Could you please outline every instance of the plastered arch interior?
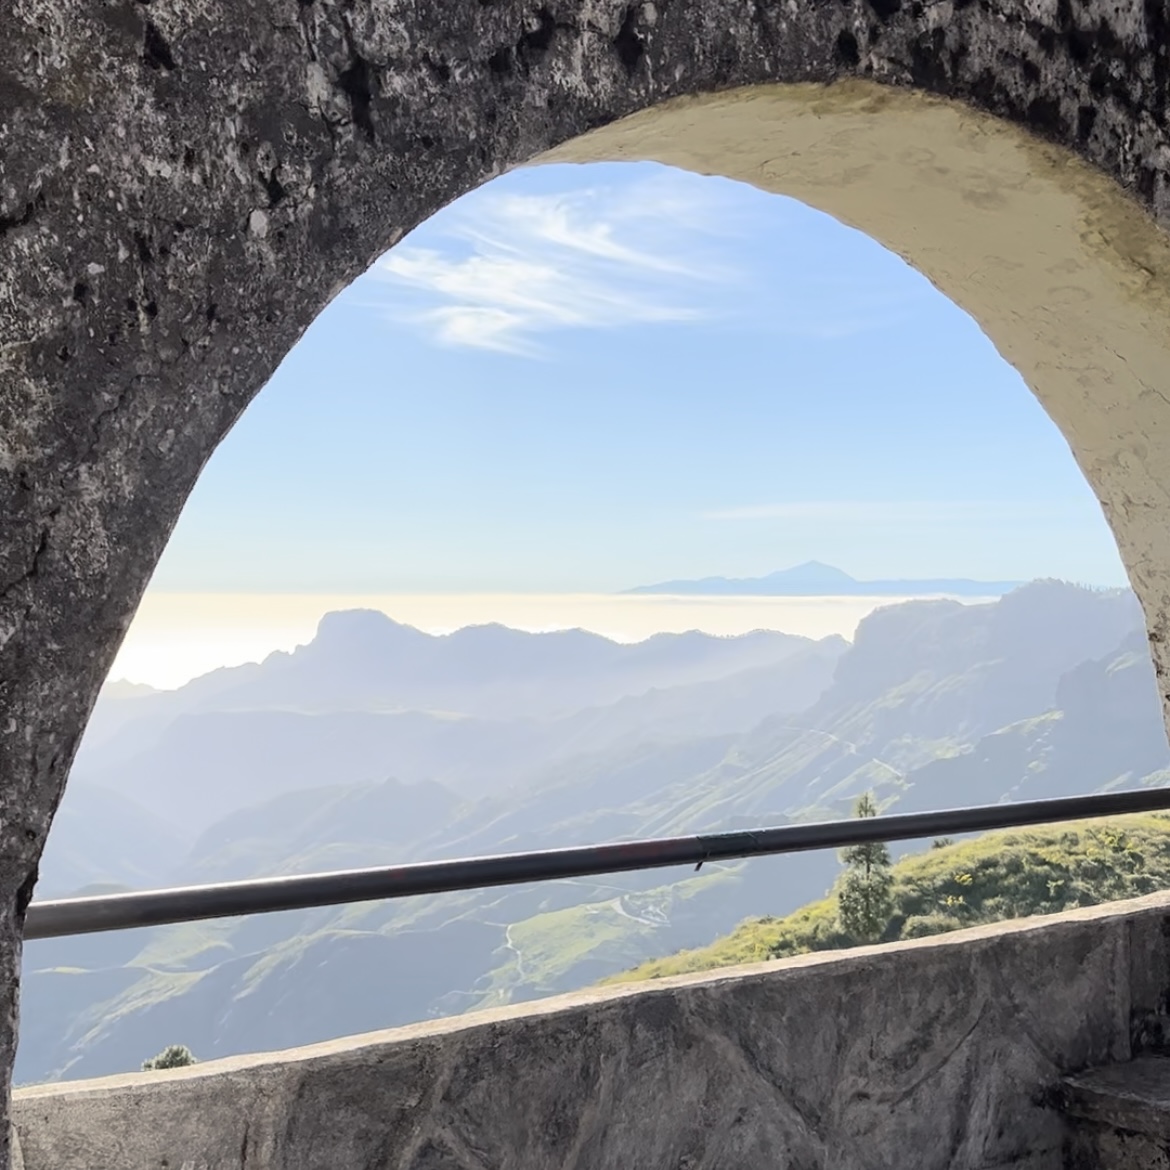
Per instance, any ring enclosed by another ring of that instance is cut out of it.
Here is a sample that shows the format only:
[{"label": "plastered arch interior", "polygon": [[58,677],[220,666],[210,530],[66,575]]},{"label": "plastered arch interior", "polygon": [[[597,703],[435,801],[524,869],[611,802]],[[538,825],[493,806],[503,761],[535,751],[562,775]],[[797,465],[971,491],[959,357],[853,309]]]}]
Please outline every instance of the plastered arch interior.
[{"label": "plastered arch interior", "polygon": [[1061,431],[1101,503],[1145,612],[1155,649],[1169,630],[1170,600],[1170,237],[1118,185],[1073,155],[1003,121],[953,102],[863,82],[843,82],[831,87],[805,85],[753,87],[718,96],[676,99],[574,140],[534,161],[650,160],[747,182],[770,192],[792,196],[873,237],[906,260],[977,321],[1005,359],[1017,369]]}]

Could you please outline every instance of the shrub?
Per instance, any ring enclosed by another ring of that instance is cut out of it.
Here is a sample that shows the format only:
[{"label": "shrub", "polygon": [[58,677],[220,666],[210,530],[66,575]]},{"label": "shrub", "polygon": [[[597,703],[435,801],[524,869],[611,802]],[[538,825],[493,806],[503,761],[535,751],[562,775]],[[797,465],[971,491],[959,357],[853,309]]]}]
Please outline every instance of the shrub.
[{"label": "shrub", "polygon": [[192,1065],[197,1062],[195,1058],[188,1047],[184,1045],[170,1045],[155,1057],[142,1063],[143,1071],[170,1069]]}]

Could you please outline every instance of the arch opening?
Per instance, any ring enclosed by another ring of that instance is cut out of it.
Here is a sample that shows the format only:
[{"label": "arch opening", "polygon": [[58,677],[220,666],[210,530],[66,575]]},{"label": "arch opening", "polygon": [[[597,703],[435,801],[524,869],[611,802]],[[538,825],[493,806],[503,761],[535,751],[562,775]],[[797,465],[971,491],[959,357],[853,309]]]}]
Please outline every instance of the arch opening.
[{"label": "arch opening", "polygon": [[[332,280],[348,281],[403,232],[475,185],[593,126],[618,137],[639,125],[637,111],[662,99],[772,81],[834,82],[852,75],[952,96],[1005,118],[1004,125],[958,111],[959,122],[992,130],[963,140],[988,155],[1008,123],[1032,127],[1100,166],[1108,179],[1017,135],[1018,157],[1031,160],[1018,187],[971,182],[957,222],[971,225],[977,201],[1024,198],[1034,212],[990,254],[999,272],[931,265],[923,229],[902,218],[908,242],[843,204],[840,215],[907,255],[978,319],[1055,417],[1107,513],[1147,618],[1157,667],[1167,668],[1166,428],[1159,321],[1165,321],[1166,242],[1140,207],[1167,223],[1165,18],[1152,8],[1004,11],[977,5],[758,5],[722,10],[691,3],[525,9],[509,2],[451,7],[430,23],[379,5],[301,5],[294,20],[273,6],[157,4],[147,14],[84,8],[49,20],[36,0],[17,11],[0,63],[11,112],[0,129],[6,183],[0,194],[2,416],[0,590],[0,689],[7,719],[0,742],[0,891],[7,906],[0,918],[0,1088],[6,1090],[13,1049],[22,916],[35,884],[37,861],[91,705],[181,506],[207,456],[328,297]],[[899,119],[910,92],[821,90],[830,105],[851,92]],[[1064,223],[1083,250],[1054,246],[1051,266],[1031,264],[1051,223]],[[814,207],[859,187],[839,168]],[[940,178],[926,159],[905,158],[927,189]],[[866,128],[853,142],[859,151],[881,139]],[[0,1117],[0,1166],[7,1161],[8,1132]],[[740,102],[743,92],[696,102]],[[1073,359],[1054,341],[1065,331]]]},{"label": "arch opening", "polygon": [[[636,899],[629,904],[634,907],[634,909],[640,912],[646,908]],[[649,908],[653,911],[657,911],[657,907],[652,904]],[[612,150],[612,147],[606,147],[605,150]],[[722,170],[721,166],[717,168],[711,168],[716,169]],[[833,186],[829,183],[830,188]],[[695,169],[699,169],[697,166]],[[652,918],[650,921],[652,922]]]}]

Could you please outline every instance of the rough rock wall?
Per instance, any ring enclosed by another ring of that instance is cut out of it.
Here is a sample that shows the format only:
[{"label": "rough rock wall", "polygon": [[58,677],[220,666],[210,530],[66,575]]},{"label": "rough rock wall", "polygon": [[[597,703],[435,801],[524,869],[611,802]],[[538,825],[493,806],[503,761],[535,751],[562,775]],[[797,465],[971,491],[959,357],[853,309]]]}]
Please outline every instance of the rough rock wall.
[{"label": "rough rock wall", "polygon": [[938,939],[786,961],[561,999],[263,1056],[234,1058],[185,1069],[18,1090],[14,1114],[27,1170],[152,1170],[164,1166],[194,1170],[486,1170],[730,1170],[1063,1170],[1067,1128],[1048,1096],[1063,1074],[1127,1057],[1159,1036],[1170,979],[1167,931],[1170,897],[1164,895],[1025,924],[1000,924]]},{"label": "rough rock wall", "polygon": [[[1170,217],[1166,0],[654,0],[639,4],[601,0],[432,0],[8,0],[0,45],[0,1101],[6,1100],[15,1030],[20,925],[48,827],[88,712],[183,501],[213,447],[330,297],[421,220],[479,183],[570,138],[671,97],[776,81],[830,82],[849,75],[952,97],[1034,130],[1097,164],[1164,224]],[[0,1169],[8,1162],[0,1116]]]}]

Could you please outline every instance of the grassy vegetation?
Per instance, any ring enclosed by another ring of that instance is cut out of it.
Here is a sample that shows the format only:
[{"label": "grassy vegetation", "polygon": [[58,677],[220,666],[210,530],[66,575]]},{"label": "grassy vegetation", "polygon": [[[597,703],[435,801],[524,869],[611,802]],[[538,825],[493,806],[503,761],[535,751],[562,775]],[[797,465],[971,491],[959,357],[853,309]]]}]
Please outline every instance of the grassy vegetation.
[{"label": "grassy vegetation", "polygon": [[[1150,814],[995,833],[905,857],[893,866],[893,913],[880,941],[915,938],[1001,920],[1056,912],[1145,894],[1170,887],[1170,815]],[[650,979],[858,944],[840,925],[835,897],[830,896],[784,917],[750,920],[709,946],[650,961],[604,981],[611,983]]]},{"label": "grassy vegetation", "polygon": [[736,868],[714,864],[705,868],[704,874],[669,885],[541,913],[511,924],[507,933],[508,946],[499,952],[506,960],[488,974],[472,1007],[488,1007],[568,990],[592,983],[601,971],[629,965],[653,949],[670,919],[686,921],[703,912],[703,904],[728,897],[727,888],[737,881]]}]

